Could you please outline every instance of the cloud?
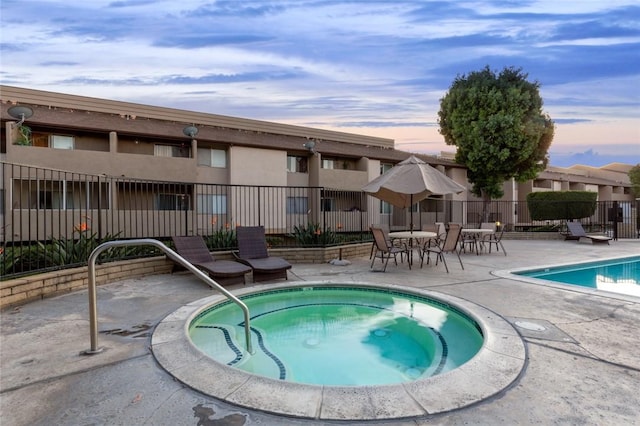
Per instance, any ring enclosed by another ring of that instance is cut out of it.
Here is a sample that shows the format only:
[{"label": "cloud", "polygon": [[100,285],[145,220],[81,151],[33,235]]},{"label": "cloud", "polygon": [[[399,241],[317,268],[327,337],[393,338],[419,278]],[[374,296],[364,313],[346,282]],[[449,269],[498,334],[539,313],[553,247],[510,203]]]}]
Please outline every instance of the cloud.
[{"label": "cloud", "polygon": [[604,146],[597,146],[585,149],[584,151],[562,152],[551,150],[550,153],[551,164],[560,167],[567,167],[578,164],[584,164],[599,167],[612,163],[617,162],[629,164],[640,164],[640,150],[636,152],[628,152],[628,146],[614,145],[608,145]]},{"label": "cloud", "polygon": [[557,118],[552,121],[557,124],[568,124],[583,123],[589,122],[593,121],[588,119],[572,118]]},{"label": "cloud", "polygon": [[340,123],[335,126],[338,127],[369,127],[373,128],[382,127],[430,127],[437,126],[437,123],[421,122],[388,122],[374,121],[354,122],[350,122],[346,121]]},{"label": "cloud", "polygon": [[417,143],[422,139],[429,149],[434,148],[439,101],[456,77],[489,66],[497,71],[506,66],[520,67],[540,84],[545,108],[557,124],[554,146],[576,146],[576,129],[586,132],[583,137],[603,146],[613,141],[624,141],[629,152],[638,136],[640,97],[640,7],[635,0],[568,2],[553,0],[502,1],[495,0],[473,1],[380,0],[372,2],[330,0],[226,1],[196,0],[134,0],[75,2],[60,0],[3,1],[0,19],[4,34],[20,34],[20,37],[4,37],[0,47],[5,55],[0,80],[5,84],[258,119],[342,129],[394,138],[399,143]]}]

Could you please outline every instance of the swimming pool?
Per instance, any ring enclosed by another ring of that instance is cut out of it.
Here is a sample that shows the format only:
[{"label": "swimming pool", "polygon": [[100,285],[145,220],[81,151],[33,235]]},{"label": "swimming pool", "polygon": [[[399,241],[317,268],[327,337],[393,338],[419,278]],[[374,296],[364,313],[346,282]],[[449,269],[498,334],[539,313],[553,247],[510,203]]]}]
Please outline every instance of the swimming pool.
[{"label": "swimming pool", "polygon": [[199,349],[221,363],[270,378],[308,384],[357,386],[402,383],[447,372],[467,362],[479,351],[483,342],[482,332],[475,321],[459,309],[431,298],[383,289],[347,286],[308,286],[283,290],[269,290],[242,298],[251,313],[251,331],[257,344],[254,353],[250,354],[243,350],[244,318],[237,306],[229,301],[208,308],[196,317],[189,327],[190,338]]},{"label": "swimming pool", "polygon": [[542,267],[534,269],[511,271],[513,274],[554,283],[564,284],[605,291],[620,294],[640,297],[640,255],[630,257],[616,258],[563,265]]},{"label": "swimming pool", "polygon": [[[194,345],[189,335],[189,329],[196,319],[211,307],[226,302],[226,297],[219,294],[189,303],[170,314],[158,324],[152,336],[151,350],[157,362],[177,380],[202,393],[234,405],[290,417],[320,420],[380,420],[403,419],[447,412],[471,405],[502,392],[519,378],[526,361],[526,349],[520,335],[510,323],[492,311],[463,299],[431,291],[388,284],[312,282],[289,282],[242,288],[233,292],[241,299],[273,290],[287,292],[293,289],[347,286],[386,292],[397,292],[414,297],[428,299],[450,307],[473,320],[484,339],[478,352],[463,364],[442,374],[421,376],[411,381],[381,385],[331,385],[307,384],[271,378],[229,366],[210,357]],[[310,345],[316,343],[311,336]],[[374,327],[373,334],[381,328]]]}]

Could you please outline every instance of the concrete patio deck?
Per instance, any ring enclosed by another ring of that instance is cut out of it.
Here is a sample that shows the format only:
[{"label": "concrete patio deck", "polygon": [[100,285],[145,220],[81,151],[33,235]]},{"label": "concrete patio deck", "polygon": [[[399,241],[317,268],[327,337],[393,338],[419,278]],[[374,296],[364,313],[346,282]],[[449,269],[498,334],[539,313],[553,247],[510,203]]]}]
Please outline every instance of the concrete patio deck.
[{"label": "concrete patio deck", "polygon": [[[531,284],[493,275],[494,271],[640,254],[640,240],[616,241],[607,246],[582,244],[572,241],[509,241],[504,242],[509,254],[463,254],[464,271],[453,257],[448,256],[449,275],[441,265],[410,269],[404,265],[390,265],[385,273],[370,272],[368,258],[351,259],[349,266],[295,264],[288,280],[379,283],[421,288],[471,301],[500,315],[516,327],[525,343],[527,352],[525,368],[515,382],[505,390],[469,407],[444,413],[394,421],[352,421],[347,424],[404,425],[465,425],[527,424],[633,425],[640,420],[640,299]],[[78,355],[90,346],[87,291],[80,291],[4,310],[0,317],[0,425],[250,425],[304,425],[343,424],[347,422],[311,420],[283,417],[231,405],[195,391],[177,381],[157,363],[150,349],[153,329],[166,316],[187,303],[212,295],[212,290],[189,274],[181,273],[120,281],[100,286],[98,292],[99,340],[104,352],[91,356]],[[543,331],[525,325],[540,325]]]}]

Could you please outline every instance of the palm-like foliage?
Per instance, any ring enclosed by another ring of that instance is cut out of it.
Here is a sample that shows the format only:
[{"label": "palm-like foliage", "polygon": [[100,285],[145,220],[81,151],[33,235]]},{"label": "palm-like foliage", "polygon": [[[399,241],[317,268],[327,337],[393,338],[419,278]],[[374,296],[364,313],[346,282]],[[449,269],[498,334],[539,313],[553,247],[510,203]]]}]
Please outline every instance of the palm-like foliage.
[{"label": "palm-like foliage", "polygon": [[328,227],[323,231],[319,224],[310,222],[305,226],[295,226],[294,231],[292,235],[297,244],[304,246],[317,246],[335,244],[339,242],[337,234]]}]

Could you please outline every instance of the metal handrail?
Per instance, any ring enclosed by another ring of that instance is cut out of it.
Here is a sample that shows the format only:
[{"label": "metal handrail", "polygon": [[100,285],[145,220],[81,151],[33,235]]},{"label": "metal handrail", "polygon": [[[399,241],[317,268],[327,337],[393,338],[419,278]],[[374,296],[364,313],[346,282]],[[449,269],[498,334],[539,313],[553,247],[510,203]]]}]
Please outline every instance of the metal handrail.
[{"label": "metal handrail", "polygon": [[93,250],[88,259],[88,289],[90,324],[90,333],[91,345],[90,349],[81,353],[89,355],[100,353],[103,349],[98,347],[98,332],[97,299],[95,265],[96,261],[99,255],[107,249],[112,247],[142,245],[151,245],[156,247],[163,251],[170,259],[182,265],[211,287],[219,291],[235,303],[243,310],[244,316],[244,324],[246,339],[246,348],[249,353],[253,353],[250,330],[250,316],[248,308],[243,302],[224,288],[177,253],[158,240],[152,239],[134,239],[130,240],[110,241],[101,244]]}]

